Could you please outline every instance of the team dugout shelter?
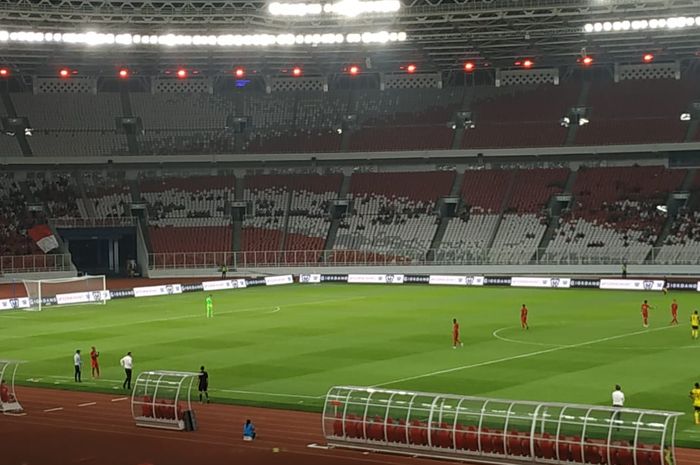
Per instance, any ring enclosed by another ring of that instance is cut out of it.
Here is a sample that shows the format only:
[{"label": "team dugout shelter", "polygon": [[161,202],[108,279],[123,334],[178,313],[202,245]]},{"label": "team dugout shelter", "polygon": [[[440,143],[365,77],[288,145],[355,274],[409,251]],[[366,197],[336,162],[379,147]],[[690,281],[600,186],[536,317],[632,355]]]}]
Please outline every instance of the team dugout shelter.
[{"label": "team dugout shelter", "polygon": [[419,392],[379,389],[368,387],[335,386],[326,395],[323,416],[323,431],[329,445],[474,462],[512,464],[523,463],[617,465],[671,465],[676,463],[674,440],[677,419],[683,413],[674,412],[563,403],[522,401]]},{"label": "team dugout shelter", "polygon": [[193,431],[197,429],[196,418],[191,403],[192,387],[200,374],[192,372],[168,371],[146,371],[139,374],[132,389],[131,406],[132,414],[137,426],[177,430]]}]

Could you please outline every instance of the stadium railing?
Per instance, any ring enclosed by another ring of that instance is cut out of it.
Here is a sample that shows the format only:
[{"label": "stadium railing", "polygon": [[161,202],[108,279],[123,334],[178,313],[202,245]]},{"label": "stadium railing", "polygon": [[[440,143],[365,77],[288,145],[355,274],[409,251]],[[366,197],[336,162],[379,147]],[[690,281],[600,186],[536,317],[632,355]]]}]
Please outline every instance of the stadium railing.
[{"label": "stadium railing", "polygon": [[54,227],[61,228],[78,228],[101,227],[119,227],[135,225],[137,220],[135,217],[103,217],[101,218],[53,218],[49,220]]},{"label": "stadium railing", "polygon": [[36,254],[34,255],[24,255],[4,256],[0,257],[0,274],[36,272],[61,271],[71,271],[71,258],[70,254],[50,254],[44,255]]},{"label": "stadium railing", "polygon": [[597,249],[595,254],[572,252],[555,256],[535,251],[530,259],[522,259],[522,255],[499,254],[497,250],[485,249],[435,250],[397,249],[390,252],[361,250],[303,250],[275,251],[156,253],[149,254],[149,269],[154,270],[188,268],[215,268],[225,263],[230,268],[296,266],[311,266],[315,267],[332,266],[403,265],[407,266],[426,265],[519,265],[530,264],[553,265],[579,265],[660,264],[695,265],[700,263],[697,257],[680,258],[670,263],[660,259],[660,249],[654,248],[645,259],[629,258],[629,249]]}]

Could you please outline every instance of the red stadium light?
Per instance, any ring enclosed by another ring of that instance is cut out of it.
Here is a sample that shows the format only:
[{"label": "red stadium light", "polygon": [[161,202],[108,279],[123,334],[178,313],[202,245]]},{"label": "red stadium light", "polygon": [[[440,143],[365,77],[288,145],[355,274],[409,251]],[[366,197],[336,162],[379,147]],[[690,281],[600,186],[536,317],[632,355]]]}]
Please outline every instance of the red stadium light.
[{"label": "red stadium light", "polygon": [[245,69],[243,68],[236,68],[234,72],[236,78],[243,78],[245,75]]},{"label": "red stadium light", "polygon": [[129,73],[128,69],[123,68],[119,70],[118,74],[119,78],[123,79],[127,79],[129,77]]},{"label": "red stadium light", "polygon": [[649,53],[645,53],[642,58],[644,63],[649,63],[653,62],[654,58],[655,58],[653,54]]},{"label": "red stadium light", "polygon": [[521,66],[528,69],[533,67],[531,66],[534,66],[534,61],[533,61],[530,59],[524,59]]},{"label": "red stadium light", "polygon": [[474,63],[470,61],[464,64],[464,70],[467,72],[472,72],[475,68],[476,67]]},{"label": "red stadium light", "polygon": [[8,77],[10,74],[10,70],[7,68],[0,68],[0,77]]},{"label": "red stadium light", "polygon": [[348,68],[348,70],[349,74],[354,76],[360,73],[360,69],[358,66],[354,65],[353,65]]},{"label": "red stadium light", "polygon": [[181,68],[177,70],[176,74],[179,79],[184,79],[187,77],[188,73],[186,69],[183,69]]},{"label": "red stadium light", "polygon": [[415,73],[415,72],[417,69],[416,65],[412,64],[410,64],[406,67],[406,71],[410,74]]},{"label": "red stadium light", "polygon": [[302,75],[302,69],[298,67],[294,67],[292,71],[292,75],[296,77],[298,77]]},{"label": "red stadium light", "polygon": [[584,66],[590,66],[593,64],[594,60],[591,56],[585,55],[587,56],[582,57],[580,61]]},{"label": "red stadium light", "polygon": [[64,68],[63,68],[59,70],[59,73],[58,73],[61,78],[67,78],[70,76],[70,72],[68,69]]}]

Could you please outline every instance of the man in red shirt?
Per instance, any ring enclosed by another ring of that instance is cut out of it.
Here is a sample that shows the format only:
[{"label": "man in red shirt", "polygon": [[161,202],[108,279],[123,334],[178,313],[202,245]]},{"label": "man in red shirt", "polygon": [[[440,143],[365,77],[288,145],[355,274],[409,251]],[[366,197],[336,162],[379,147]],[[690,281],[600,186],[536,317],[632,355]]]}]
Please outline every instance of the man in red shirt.
[{"label": "man in red shirt", "polygon": [[15,399],[13,395],[9,392],[9,388],[7,385],[4,380],[0,383],[0,402],[6,403],[15,402]]},{"label": "man in red shirt", "polygon": [[678,305],[676,299],[673,299],[671,306],[672,320],[670,324],[673,325],[673,324],[678,325],[678,318],[677,320],[678,312]]},{"label": "man in red shirt", "polygon": [[641,312],[643,320],[643,325],[645,328],[648,327],[648,323],[649,309],[650,307],[646,299],[641,306]]},{"label": "man in red shirt", "polygon": [[459,325],[456,319],[457,318],[453,319],[453,349],[456,349],[458,344],[459,344],[460,348],[463,344],[460,339],[459,334]]},{"label": "man in red shirt", "polygon": [[521,317],[520,315],[521,321],[521,327],[524,329],[529,329],[528,323],[527,322],[528,310],[525,304],[523,304],[521,308]]},{"label": "man in red shirt", "polygon": [[92,346],[90,354],[91,365],[92,377],[95,378],[99,378],[100,375],[99,362],[98,363],[99,352],[97,352],[95,346]]}]

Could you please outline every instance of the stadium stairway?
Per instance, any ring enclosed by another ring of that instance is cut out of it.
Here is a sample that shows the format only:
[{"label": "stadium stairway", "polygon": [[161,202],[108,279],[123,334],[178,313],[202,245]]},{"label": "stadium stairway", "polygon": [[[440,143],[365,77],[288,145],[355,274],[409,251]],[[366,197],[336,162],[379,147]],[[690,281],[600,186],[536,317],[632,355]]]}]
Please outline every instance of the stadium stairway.
[{"label": "stadium stairway", "polygon": [[[237,214],[233,215],[232,228],[232,249],[235,253],[241,251],[242,225],[242,217]],[[240,177],[233,175],[234,185],[234,200],[242,200],[244,197],[244,181],[245,177]]]},{"label": "stadium stairway", "polygon": [[[587,103],[591,85],[589,81],[584,81],[581,87],[581,89],[576,105],[578,107],[585,107]],[[569,126],[566,137],[564,145],[569,146],[574,145],[577,133],[579,126],[575,124]]]},{"label": "stadium stairway", "polygon": [[295,191],[291,191],[287,196],[285,209],[284,213],[282,233],[280,237],[280,245],[279,250],[287,250],[287,241],[290,213],[292,201],[293,196],[300,195]]},{"label": "stadium stairway", "polygon": [[[5,107],[7,115],[11,117],[18,117],[16,110],[6,86],[4,86],[0,92],[0,96],[3,104]],[[25,134],[20,131],[19,133],[15,134],[15,142],[19,145],[23,155],[26,156],[32,156],[31,148],[26,138]]]},{"label": "stadium stairway", "polygon": [[506,193],[503,198],[502,204],[500,206],[498,214],[498,218],[494,228],[488,240],[486,248],[489,251],[492,247],[494,242],[503,219],[504,213],[506,208],[510,203],[514,188],[515,183],[515,179],[518,174],[518,170],[513,170],[511,174]]},{"label": "stadium stairway", "polygon": [[548,204],[548,209],[550,213],[548,225],[538,245],[536,253],[532,258],[530,262],[537,262],[539,257],[543,256],[559,224],[559,220],[563,208],[563,204],[557,200],[557,197],[568,196],[568,205],[571,205],[572,197],[571,192],[578,173],[577,171],[570,171],[563,190],[560,194],[552,195]]},{"label": "stadium stairway", "polygon": [[88,199],[83,179],[79,172],[75,171],[71,173],[71,174],[77,186],[80,197],[76,202],[80,211],[83,212],[83,215],[88,218],[94,218],[97,216],[95,210],[93,202],[86,200]]},{"label": "stadium stairway", "polygon": [[645,262],[652,262],[655,252],[658,252],[665,242],[674,225],[678,211],[683,206],[682,201],[676,198],[675,194],[679,192],[688,194],[688,198],[690,198],[690,191],[698,169],[689,169],[678,192],[670,192],[665,203],[668,209],[666,220],[662,229],[658,236],[653,248],[646,257]]},{"label": "stadium stairway", "polygon": [[[450,220],[450,217],[440,217],[440,223],[431,242],[430,250],[425,258],[429,261],[433,261],[435,257],[435,251],[439,250]],[[453,183],[449,196],[459,198],[464,175],[464,171],[457,171]],[[459,211],[461,204],[461,198],[457,205],[456,211]],[[461,134],[464,131],[455,131]]]},{"label": "stadium stairway", "polygon": [[700,138],[700,133],[698,132],[700,128],[700,121],[696,118],[691,120],[687,130],[684,142],[693,142],[696,138],[695,136],[697,133]]},{"label": "stadium stairway", "polygon": [[[133,116],[133,112],[130,97],[126,83],[122,81],[120,92],[120,98],[122,110],[122,116],[129,117]],[[138,155],[140,152],[140,148],[135,133],[128,132],[126,133],[128,150],[131,155]]]},{"label": "stadium stairway", "polygon": [[[340,222],[340,218],[333,217],[329,226],[329,227],[324,246],[324,250],[332,250],[335,244],[335,243]],[[338,198],[343,199],[347,198],[350,188],[351,175],[343,174],[343,177],[339,191]]]}]

